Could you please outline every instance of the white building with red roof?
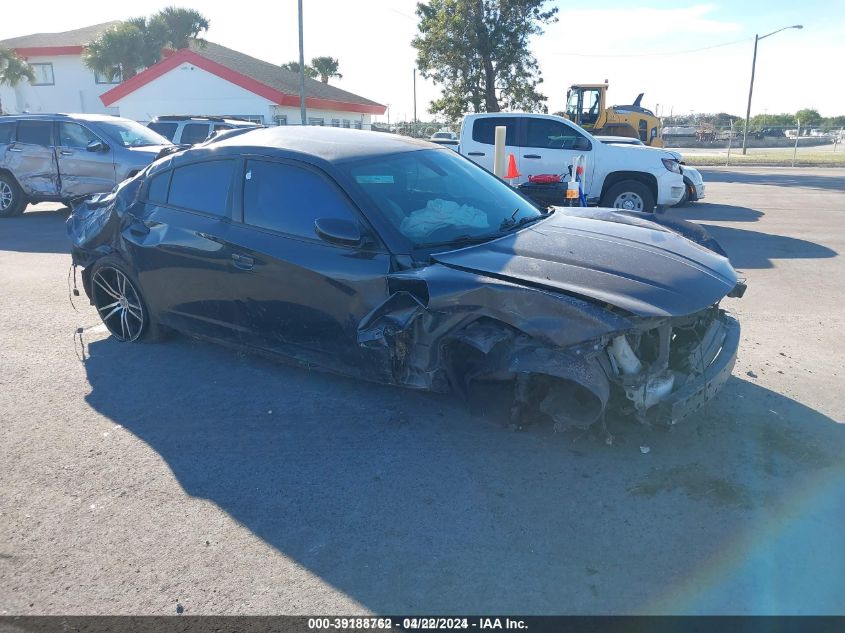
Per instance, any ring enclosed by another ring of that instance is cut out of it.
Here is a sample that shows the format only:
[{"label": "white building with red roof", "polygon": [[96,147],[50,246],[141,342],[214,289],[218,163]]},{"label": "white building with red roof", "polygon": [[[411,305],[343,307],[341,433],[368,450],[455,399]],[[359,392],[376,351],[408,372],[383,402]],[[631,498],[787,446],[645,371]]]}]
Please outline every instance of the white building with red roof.
[{"label": "white building with red roof", "polygon": [[[6,112],[72,112],[111,113],[144,122],[160,115],[209,115],[247,118],[267,124],[300,124],[299,75],[267,62],[211,42],[176,51],[168,51],[162,60],[122,83],[108,83],[84,65],[82,55],[85,45],[116,23],[112,22],[63,33],[38,34],[3,40],[0,45],[13,49],[30,63],[36,72],[36,83],[23,82],[14,88],[3,86],[0,91],[3,107]],[[307,77],[305,90],[308,124],[368,128],[372,115],[384,115],[385,105]]]}]

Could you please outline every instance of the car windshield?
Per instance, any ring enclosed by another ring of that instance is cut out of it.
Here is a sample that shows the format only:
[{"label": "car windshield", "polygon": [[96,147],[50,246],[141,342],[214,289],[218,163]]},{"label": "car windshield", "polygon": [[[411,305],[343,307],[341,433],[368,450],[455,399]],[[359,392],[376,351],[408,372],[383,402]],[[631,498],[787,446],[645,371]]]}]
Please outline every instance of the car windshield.
[{"label": "car windshield", "polygon": [[113,121],[101,121],[97,124],[103,131],[108,136],[114,141],[119,143],[125,147],[138,147],[164,145],[171,145],[171,142],[153,130],[134,121],[126,120],[115,120]]},{"label": "car windshield", "polygon": [[544,216],[529,200],[493,175],[448,149],[432,149],[375,157],[340,165],[366,199],[370,201],[402,236],[417,248],[431,247],[490,239]]}]

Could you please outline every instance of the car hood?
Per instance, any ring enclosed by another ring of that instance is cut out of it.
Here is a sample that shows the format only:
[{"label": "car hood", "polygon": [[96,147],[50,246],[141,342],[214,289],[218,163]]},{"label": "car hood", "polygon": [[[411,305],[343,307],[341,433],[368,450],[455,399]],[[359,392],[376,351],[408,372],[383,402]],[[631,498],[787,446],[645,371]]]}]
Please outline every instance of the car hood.
[{"label": "car hood", "polygon": [[151,157],[151,160],[157,156],[163,149],[171,147],[173,145],[155,145],[153,146],[125,147],[132,153],[141,157]]},{"label": "car hood", "polygon": [[491,276],[512,282],[572,294],[618,307],[640,316],[680,316],[694,313],[719,301],[736,286],[736,273],[727,259],[667,229],[648,221],[613,218],[619,214],[603,209],[591,210],[581,209],[578,216],[567,215],[562,208],[549,217],[519,231],[485,243],[431,256],[434,260],[444,265]]},{"label": "car hood", "polygon": [[665,149],[643,145],[604,143],[603,146],[610,149],[614,154],[615,157],[625,157],[636,161],[642,159],[644,153],[648,156],[654,156],[658,159],[666,158],[671,159],[677,159],[678,153]]}]

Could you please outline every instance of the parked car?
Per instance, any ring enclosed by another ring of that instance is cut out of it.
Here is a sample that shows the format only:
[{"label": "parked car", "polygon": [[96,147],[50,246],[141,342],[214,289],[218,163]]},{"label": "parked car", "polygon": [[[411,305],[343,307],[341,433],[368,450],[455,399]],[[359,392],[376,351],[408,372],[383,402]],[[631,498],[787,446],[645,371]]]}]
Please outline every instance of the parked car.
[{"label": "parked car", "polygon": [[724,296],[741,296],[744,288],[727,259],[649,221],[601,209],[540,210],[506,183],[454,152],[430,143],[393,135],[320,127],[275,127],[227,136],[164,158],[111,193],[82,203],[67,221],[74,263],[83,267],[83,287],[112,335],[122,342],[156,337],[167,328],[286,356],[308,365],[382,382],[444,392],[466,393],[475,381],[497,381],[514,395],[511,413],[516,423],[537,414],[561,424],[588,425],[602,419],[606,409],[634,411],[643,419],[674,423],[713,395],[732,372],[739,339],[739,324],[718,307]]},{"label": "parked car", "polygon": [[156,117],[147,124],[149,128],[157,132],[174,143],[180,145],[192,145],[203,142],[216,132],[223,130],[258,127],[258,123],[244,119],[206,116],[202,115],[166,115]]},{"label": "parked car", "polygon": [[[672,150],[665,150],[674,155],[680,164],[686,190],[680,201],[672,206],[679,207],[685,206],[687,203],[697,201],[705,196],[705,187],[702,175],[697,169],[686,164],[681,154]],[[634,145],[646,147],[644,143],[638,139],[628,137],[612,136],[597,136],[596,138],[604,143],[616,145]]]},{"label": "parked car", "polygon": [[170,142],[153,131],[131,120],[112,116],[84,114],[37,114],[0,116],[0,217],[10,217],[22,214],[27,204],[45,201],[57,201],[69,204],[71,200],[88,194],[109,191],[119,182],[136,174],[154,160],[162,151],[172,146]]},{"label": "parked car", "polygon": [[493,168],[494,133],[497,126],[506,126],[506,154],[513,154],[520,177],[515,180],[515,185],[524,182],[530,175],[549,174],[566,174],[574,158],[582,154],[587,161],[583,184],[588,204],[621,208],[634,211],[652,212],[658,207],[671,206],[681,201],[685,190],[679,162],[674,154],[662,149],[650,148],[648,153],[637,148],[603,144],[598,138],[566,119],[553,115],[518,113],[489,113],[465,115],[460,138],[460,153],[489,170]]},{"label": "parked car", "polygon": [[453,133],[448,131],[439,131],[431,134],[430,140],[435,142],[439,140],[457,140],[457,136]]}]

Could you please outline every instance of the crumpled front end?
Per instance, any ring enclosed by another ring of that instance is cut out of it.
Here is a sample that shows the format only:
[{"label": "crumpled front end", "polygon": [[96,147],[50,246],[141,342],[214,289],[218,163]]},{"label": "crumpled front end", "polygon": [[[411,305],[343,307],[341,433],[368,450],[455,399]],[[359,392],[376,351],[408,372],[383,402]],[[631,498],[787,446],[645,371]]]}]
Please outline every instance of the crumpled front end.
[{"label": "crumpled front end", "polygon": [[[730,375],[736,359],[740,325],[716,305],[683,317],[644,317],[627,314],[615,308],[564,294],[543,292],[465,271],[459,274],[437,265],[393,277],[394,295],[359,324],[358,344],[390,351],[392,382],[413,387],[470,394],[474,383],[499,384],[503,390],[511,390],[510,422],[519,428],[538,419],[551,419],[558,431],[570,427],[584,428],[604,419],[608,413],[633,415],[644,423],[674,424],[700,407],[716,393]],[[745,285],[739,284],[731,296],[739,296]]]},{"label": "crumpled front end", "polygon": [[735,364],[740,337],[740,324],[724,311],[715,306],[689,316],[663,319],[656,322],[646,321],[634,330],[613,336],[605,347],[605,357],[610,366],[607,374],[618,396],[616,403],[620,409],[632,411],[643,423],[674,424],[698,409],[716,394],[729,377]]}]

